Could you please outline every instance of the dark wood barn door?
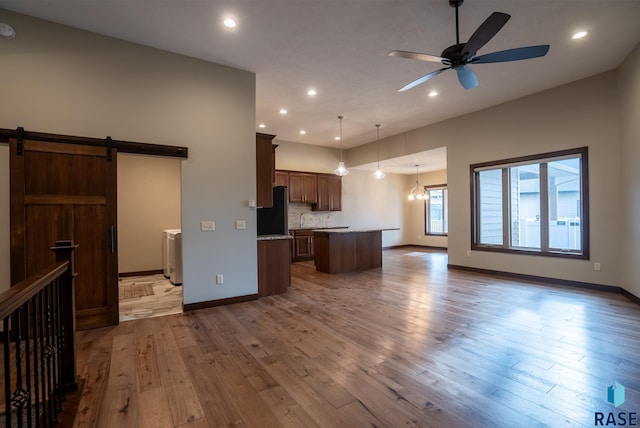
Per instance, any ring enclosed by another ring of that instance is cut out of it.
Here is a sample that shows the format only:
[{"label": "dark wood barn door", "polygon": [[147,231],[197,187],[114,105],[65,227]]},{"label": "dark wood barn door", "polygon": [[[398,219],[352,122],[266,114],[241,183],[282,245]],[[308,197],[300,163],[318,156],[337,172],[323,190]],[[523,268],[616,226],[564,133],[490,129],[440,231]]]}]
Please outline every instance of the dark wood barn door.
[{"label": "dark wood barn door", "polygon": [[16,139],[10,139],[11,219],[11,284],[15,284],[54,262],[54,254],[48,249],[56,240],[71,240],[80,247],[75,251],[76,282],[75,299],[77,329],[86,329],[118,324],[118,279],[116,229],[117,212],[116,201],[116,149],[111,149],[110,160],[104,147],[25,140],[20,155]]}]

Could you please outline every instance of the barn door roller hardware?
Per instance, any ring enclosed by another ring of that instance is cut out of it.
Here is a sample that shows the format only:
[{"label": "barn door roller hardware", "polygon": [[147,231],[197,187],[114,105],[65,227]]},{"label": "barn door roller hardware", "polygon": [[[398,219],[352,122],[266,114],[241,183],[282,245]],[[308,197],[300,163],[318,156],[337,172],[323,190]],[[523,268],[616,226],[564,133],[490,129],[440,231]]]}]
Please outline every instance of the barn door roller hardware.
[{"label": "barn door roller hardware", "polygon": [[17,155],[22,157],[23,153],[23,146],[24,134],[25,132],[23,127],[17,127],[16,132],[17,151]]},{"label": "barn door roller hardware", "polygon": [[106,151],[107,161],[112,161],[112,153],[113,141],[111,137],[107,135],[105,144],[106,148]]}]

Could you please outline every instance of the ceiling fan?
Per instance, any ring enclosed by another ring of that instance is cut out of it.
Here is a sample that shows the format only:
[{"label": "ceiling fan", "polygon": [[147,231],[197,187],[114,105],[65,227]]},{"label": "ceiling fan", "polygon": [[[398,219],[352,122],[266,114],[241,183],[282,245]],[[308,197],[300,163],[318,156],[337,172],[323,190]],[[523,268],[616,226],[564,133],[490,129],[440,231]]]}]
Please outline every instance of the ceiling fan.
[{"label": "ceiling fan", "polygon": [[478,79],[468,65],[473,64],[493,63],[515,61],[545,56],[551,46],[541,45],[516,48],[476,56],[477,51],[492,39],[506,23],[510,19],[510,15],[502,12],[494,12],[479,26],[466,43],[460,43],[458,19],[458,9],[462,4],[464,0],[449,0],[450,6],[455,8],[456,24],[456,44],[448,47],[442,52],[440,56],[396,50],[389,52],[389,56],[413,59],[421,61],[442,63],[445,67],[430,73],[411,82],[397,91],[402,92],[424,83],[444,71],[450,69],[456,70],[459,82],[464,89],[472,89],[478,85]]}]

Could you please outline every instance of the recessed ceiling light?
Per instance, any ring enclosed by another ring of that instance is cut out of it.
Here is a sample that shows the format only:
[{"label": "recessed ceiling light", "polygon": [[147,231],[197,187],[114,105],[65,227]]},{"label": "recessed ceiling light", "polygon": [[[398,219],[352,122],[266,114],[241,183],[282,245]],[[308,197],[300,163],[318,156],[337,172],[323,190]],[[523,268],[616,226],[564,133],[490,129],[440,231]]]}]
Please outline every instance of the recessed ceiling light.
[{"label": "recessed ceiling light", "polygon": [[288,113],[289,112],[285,109],[280,109],[279,113],[284,115]]},{"label": "recessed ceiling light", "polygon": [[317,93],[318,92],[314,89],[309,89],[307,92],[308,95],[311,96],[315,96]]},{"label": "recessed ceiling light", "polygon": [[438,92],[434,90],[432,91],[430,91],[428,95],[430,97],[434,97],[438,95]]},{"label": "recessed ceiling light", "polygon": [[263,123],[262,123],[257,126],[260,128],[264,128],[267,126]]},{"label": "recessed ceiling light", "polygon": [[9,24],[5,23],[0,23],[0,37],[4,38],[5,39],[12,39],[15,37],[16,33],[15,31]]},{"label": "recessed ceiling light", "polygon": [[586,31],[580,31],[576,33],[572,36],[572,39],[580,39],[584,37],[588,34]]},{"label": "recessed ceiling light", "polygon": [[228,28],[234,28],[237,26],[237,22],[232,18],[228,17],[229,18],[225,18],[223,22],[224,26]]},{"label": "recessed ceiling light", "polygon": [[340,137],[338,136],[337,136],[333,138],[335,139],[333,140],[340,141]]},{"label": "recessed ceiling light", "polygon": [[301,130],[298,132],[302,135],[305,135],[306,133],[306,131],[305,130]]}]

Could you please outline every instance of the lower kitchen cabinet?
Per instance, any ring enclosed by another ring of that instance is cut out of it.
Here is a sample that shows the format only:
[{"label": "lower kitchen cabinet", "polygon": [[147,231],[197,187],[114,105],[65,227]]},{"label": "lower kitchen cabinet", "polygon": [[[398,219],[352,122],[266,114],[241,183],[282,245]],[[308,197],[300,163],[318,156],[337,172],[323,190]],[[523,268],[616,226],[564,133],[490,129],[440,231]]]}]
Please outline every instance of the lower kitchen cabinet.
[{"label": "lower kitchen cabinet", "polygon": [[305,261],[314,259],[314,233],[310,230],[293,230],[293,235],[292,250],[293,254],[292,261]]},{"label": "lower kitchen cabinet", "polygon": [[291,239],[288,237],[280,239],[258,239],[258,296],[263,297],[278,294],[286,293],[288,288],[291,284]]}]

